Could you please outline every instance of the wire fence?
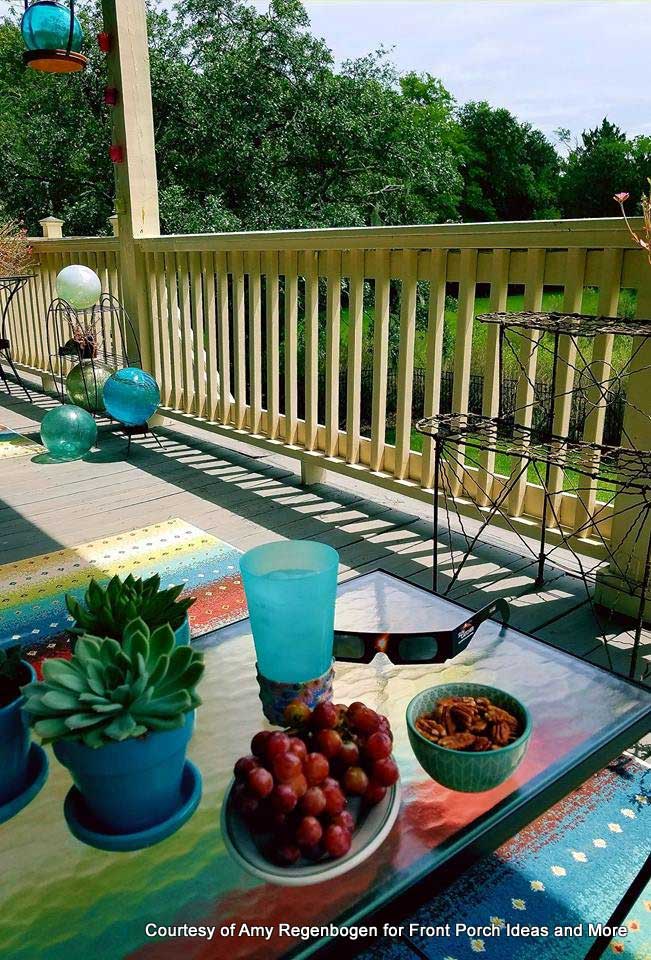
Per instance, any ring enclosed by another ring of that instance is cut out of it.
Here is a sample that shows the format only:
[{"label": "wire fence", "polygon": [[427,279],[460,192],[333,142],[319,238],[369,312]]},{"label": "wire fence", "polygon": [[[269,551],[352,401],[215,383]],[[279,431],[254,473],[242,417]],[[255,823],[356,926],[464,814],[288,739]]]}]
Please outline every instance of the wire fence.
[{"label": "wire fence", "polygon": [[[626,395],[625,388],[619,381],[606,395],[603,443],[610,445],[619,445],[621,441]],[[573,395],[568,437],[573,442],[582,439],[587,415],[592,408],[586,391],[577,389]],[[540,381],[535,384],[535,401],[532,427],[544,431],[549,422],[552,397],[551,383]],[[372,368],[363,368],[361,376],[361,426],[364,433],[370,428],[372,405]],[[412,408],[412,424],[424,415],[425,368],[415,368],[413,379]],[[386,416],[387,425],[391,427],[395,422],[398,398],[398,376],[396,370],[389,370],[387,381]],[[470,378],[468,408],[471,413],[481,414],[484,378],[481,374],[472,374]],[[454,371],[444,371],[441,377],[440,402],[440,413],[452,413]],[[516,404],[517,379],[503,379],[502,384],[502,415],[507,421]],[[346,429],[347,375],[345,368],[340,374],[339,392],[340,428]],[[321,374],[319,386],[319,421],[325,422],[325,376]],[[299,417],[304,416],[304,383],[299,375],[298,408]]]}]

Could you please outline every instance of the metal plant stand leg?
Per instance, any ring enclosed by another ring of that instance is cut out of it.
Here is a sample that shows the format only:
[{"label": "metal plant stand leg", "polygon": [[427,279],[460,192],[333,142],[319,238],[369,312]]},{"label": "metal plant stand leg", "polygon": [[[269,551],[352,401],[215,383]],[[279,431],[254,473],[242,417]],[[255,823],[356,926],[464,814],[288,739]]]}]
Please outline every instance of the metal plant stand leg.
[{"label": "metal plant stand leg", "polygon": [[[9,349],[5,349],[4,352],[6,361],[7,361],[12,371],[14,377],[18,384],[26,395],[29,402],[32,403],[32,397],[23,380],[20,376],[16,368],[10,353]],[[4,380],[8,384],[4,371],[2,375]],[[0,359],[0,368],[3,362]]]},{"label": "metal plant stand leg", "polygon": [[[640,599],[637,616],[631,660],[629,671],[629,678],[636,679],[638,661],[644,618],[646,603],[646,596],[648,587],[651,580],[651,531],[648,532],[647,539],[647,546],[643,577],[641,587]],[[646,518],[648,521],[650,511],[646,510]]]},{"label": "metal plant stand leg", "polygon": [[126,456],[128,457],[130,454],[132,439],[135,436],[150,436],[154,438],[160,448],[164,450],[162,442],[154,430],[147,424],[130,426],[130,425],[119,424],[118,428],[123,430],[128,439]]},{"label": "metal plant stand leg", "polygon": [[[543,506],[541,522],[541,532],[539,546],[538,567],[535,586],[540,587],[544,584],[545,578],[546,536],[550,491],[551,464],[548,460],[545,465],[545,481],[543,487]],[[547,432],[548,436],[552,438],[555,413],[555,408],[557,377],[557,369],[559,350],[559,336],[557,332],[554,336],[554,349],[552,363],[552,374],[550,408],[548,417]]]},{"label": "metal plant stand leg", "polygon": [[0,375],[11,395],[11,387],[3,367],[3,359],[7,362],[18,385],[25,394],[29,402],[32,403],[32,397],[17,370],[11,354],[11,348],[6,329],[10,306],[15,296],[31,279],[31,275],[11,277],[0,277],[0,292],[6,292],[7,296],[3,306],[0,324]]},{"label": "metal plant stand leg", "polygon": [[434,438],[434,486],[433,509],[433,557],[432,580],[432,589],[435,594],[438,593],[438,541],[439,507],[440,469],[441,461],[441,440],[438,436]]}]

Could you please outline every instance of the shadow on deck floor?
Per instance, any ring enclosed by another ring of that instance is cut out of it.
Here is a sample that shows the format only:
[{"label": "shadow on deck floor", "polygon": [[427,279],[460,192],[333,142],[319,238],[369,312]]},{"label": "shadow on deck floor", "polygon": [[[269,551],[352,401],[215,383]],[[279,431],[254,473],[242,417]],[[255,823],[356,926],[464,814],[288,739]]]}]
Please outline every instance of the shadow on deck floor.
[{"label": "shadow on deck floor", "polygon": [[[129,461],[125,459],[126,441],[107,426],[99,426],[99,449],[80,462],[57,464],[36,462],[29,456],[0,462],[0,544],[3,563],[17,560],[175,517],[184,519],[244,550],[271,539],[308,538],[328,543],[339,551],[342,579],[372,569],[383,569],[430,588],[432,580],[432,524],[426,507],[415,501],[333,474],[331,483],[303,488],[290,459],[254,451],[238,441],[221,441],[195,427],[165,427],[158,431],[162,447],[151,437],[134,441]],[[626,673],[630,661],[631,631],[615,621],[606,624],[607,647],[603,641],[604,622],[597,623],[583,582],[550,565],[544,587],[535,587],[535,563],[505,530],[486,530],[448,594],[473,609],[500,595],[511,599],[512,624],[592,662]],[[32,405],[0,393],[0,421],[25,434],[36,431],[43,415],[56,401],[40,393]],[[441,593],[448,590],[464,541],[457,524],[451,523],[450,535],[437,545]],[[642,657],[651,655],[650,634],[644,633]]]}]

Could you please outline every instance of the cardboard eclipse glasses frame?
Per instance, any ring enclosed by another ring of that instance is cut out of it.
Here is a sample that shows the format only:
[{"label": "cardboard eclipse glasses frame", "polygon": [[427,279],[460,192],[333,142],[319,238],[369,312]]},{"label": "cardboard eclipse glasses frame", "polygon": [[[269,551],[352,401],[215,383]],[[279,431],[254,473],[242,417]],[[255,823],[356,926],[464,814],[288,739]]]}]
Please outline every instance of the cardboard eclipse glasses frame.
[{"label": "cardboard eclipse glasses frame", "polygon": [[378,653],[383,653],[395,664],[401,665],[431,663],[443,663],[453,658],[466,649],[481,623],[497,614],[501,616],[503,623],[508,623],[510,611],[507,601],[501,598],[492,602],[469,616],[457,627],[450,630],[403,633],[392,631],[379,633],[353,632],[334,630],[334,657],[336,661],[356,663],[370,663]]}]

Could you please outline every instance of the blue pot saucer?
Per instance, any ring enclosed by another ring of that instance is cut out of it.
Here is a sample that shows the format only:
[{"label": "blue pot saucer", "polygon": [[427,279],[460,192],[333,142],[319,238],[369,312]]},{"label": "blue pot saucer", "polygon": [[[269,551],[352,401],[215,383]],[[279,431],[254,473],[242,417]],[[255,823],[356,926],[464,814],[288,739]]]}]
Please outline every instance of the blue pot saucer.
[{"label": "blue pot saucer", "polygon": [[0,825],[13,817],[31,802],[40,791],[46,781],[48,773],[48,761],[46,753],[40,745],[32,742],[29,750],[26,782],[26,786],[18,796],[0,805]]},{"label": "blue pot saucer", "polygon": [[89,810],[79,790],[74,786],[69,790],[64,803],[64,815],[71,833],[82,842],[98,849],[114,852],[136,851],[153,845],[169,837],[188,821],[198,807],[202,793],[202,779],[200,771],[191,761],[186,760],[181,783],[181,804],[167,820],[141,831],[125,834],[106,833],[97,822]]}]

